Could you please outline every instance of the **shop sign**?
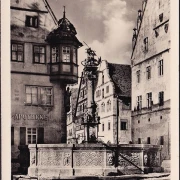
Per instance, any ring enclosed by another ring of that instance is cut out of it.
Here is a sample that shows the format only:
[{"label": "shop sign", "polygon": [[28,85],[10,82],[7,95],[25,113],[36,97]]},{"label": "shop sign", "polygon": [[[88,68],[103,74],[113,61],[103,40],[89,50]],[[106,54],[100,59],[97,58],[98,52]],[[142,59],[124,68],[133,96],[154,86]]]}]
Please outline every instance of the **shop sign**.
[{"label": "shop sign", "polygon": [[48,120],[48,116],[40,114],[15,114],[11,117],[15,120]]}]

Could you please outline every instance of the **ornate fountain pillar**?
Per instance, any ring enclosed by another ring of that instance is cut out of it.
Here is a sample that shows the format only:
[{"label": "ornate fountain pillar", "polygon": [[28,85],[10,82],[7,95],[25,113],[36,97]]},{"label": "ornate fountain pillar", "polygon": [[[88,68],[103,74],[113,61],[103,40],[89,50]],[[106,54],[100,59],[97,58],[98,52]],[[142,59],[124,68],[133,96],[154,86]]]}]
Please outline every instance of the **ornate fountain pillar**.
[{"label": "ornate fountain pillar", "polygon": [[82,64],[84,67],[84,72],[87,77],[88,81],[87,82],[87,87],[88,91],[87,94],[88,98],[87,103],[87,110],[85,113],[83,118],[82,119],[82,125],[84,125],[84,131],[85,137],[84,141],[90,143],[92,143],[97,142],[98,138],[98,124],[100,124],[100,118],[97,113],[96,110],[97,106],[94,99],[94,84],[97,77],[97,70],[99,63],[100,65],[100,60],[101,59],[97,60],[93,57],[96,56],[95,52],[89,48],[87,50],[87,59],[85,59],[82,63]]}]

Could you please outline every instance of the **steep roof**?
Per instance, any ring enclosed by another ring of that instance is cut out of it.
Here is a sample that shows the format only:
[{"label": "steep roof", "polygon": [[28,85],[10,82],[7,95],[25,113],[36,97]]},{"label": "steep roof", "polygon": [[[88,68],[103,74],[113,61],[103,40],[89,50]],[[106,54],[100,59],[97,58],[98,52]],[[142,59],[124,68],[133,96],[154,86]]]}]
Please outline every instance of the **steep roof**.
[{"label": "steep roof", "polygon": [[61,18],[58,22],[58,27],[49,33],[46,39],[47,42],[54,43],[59,43],[63,41],[64,40],[71,40],[75,42],[76,42],[79,47],[83,46],[81,42],[77,39],[76,35],[77,33],[75,28],[73,24],[67,19],[65,15],[65,10],[64,13],[63,18]]},{"label": "steep roof", "polygon": [[110,76],[115,86],[115,91],[116,95],[120,96],[121,97],[131,97],[131,67],[130,65],[116,64],[112,63],[108,63],[109,73]]}]

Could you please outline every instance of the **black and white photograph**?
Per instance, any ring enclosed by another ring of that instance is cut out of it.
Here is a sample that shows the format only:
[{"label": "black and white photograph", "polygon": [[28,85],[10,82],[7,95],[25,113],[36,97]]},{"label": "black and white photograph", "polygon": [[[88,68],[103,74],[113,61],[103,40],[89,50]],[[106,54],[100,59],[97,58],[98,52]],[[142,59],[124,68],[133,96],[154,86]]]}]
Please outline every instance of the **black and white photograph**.
[{"label": "black and white photograph", "polygon": [[[178,35],[172,31],[173,21],[177,21],[177,17],[172,18],[172,9],[171,4],[173,0],[9,0],[9,24],[8,46],[2,46],[6,41],[2,32],[1,53],[5,53],[5,47],[7,51],[1,61],[6,61],[8,68],[2,65],[1,87],[2,127],[1,133],[5,132],[5,123],[9,122],[7,132],[9,138],[5,139],[6,135],[2,135],[1,144],[9,144],[6,152],[1,155],[3,160],[8,153],[7,161],[9,168],[9,180],[54,180],[64,179],[98,180],[124,179],[133,180],[148,179],[161,180],[180,179],[172,174],[173,167],[172,154],[177,161],[179,157],[173,144],[179,144],[178,126],[178,89],[174,86],[179,84],[178,79],[172,73],[178,74],[178,57],[174,57],[177,44],[173,45],[173,38],[177,40]],[[6,95],[3,85],[8,78],[9,87]],[[1,26],[6,22],[1,12]],[[2,75],[5,71],[9,76]],[[6,6],[1,5],[1,10]],[[172,135],[173,131],[176,135]]]}]

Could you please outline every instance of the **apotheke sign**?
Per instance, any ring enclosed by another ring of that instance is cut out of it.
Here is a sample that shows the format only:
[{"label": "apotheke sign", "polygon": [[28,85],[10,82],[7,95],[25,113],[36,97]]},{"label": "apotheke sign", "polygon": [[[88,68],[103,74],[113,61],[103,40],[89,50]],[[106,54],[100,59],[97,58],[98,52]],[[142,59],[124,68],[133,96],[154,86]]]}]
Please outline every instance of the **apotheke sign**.
[{"label": "apotheke sign", "polygon": [[12,118],[15,120],[48,120],[48,116],[40,114],[15,114],[11,116],[13,117]]}]

